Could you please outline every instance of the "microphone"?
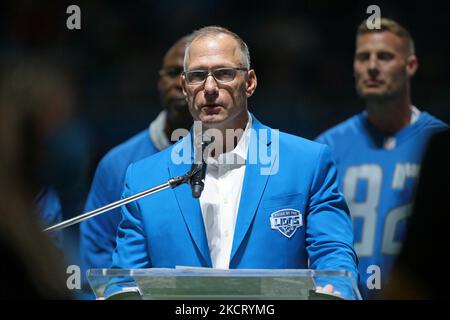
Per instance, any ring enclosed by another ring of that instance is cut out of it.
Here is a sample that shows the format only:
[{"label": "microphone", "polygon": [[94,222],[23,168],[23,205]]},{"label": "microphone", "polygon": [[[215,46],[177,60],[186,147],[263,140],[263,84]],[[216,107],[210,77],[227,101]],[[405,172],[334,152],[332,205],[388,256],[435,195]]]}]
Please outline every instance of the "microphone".
[{"label": "microphone", "polygon": [[208,145],[214,141],[214,137],[211,137],[208,143],[205,143],[205,141],[202,141],[202,149],[201,158],[202,160],[200,164],[193,163],[191,168],[191,172],[194,172],[190,179],[190,182],[192,190],[192,196],[197,199],[200,197],[202,192],[204,188],[204,182],[206,173],[207,165],[205,161],[205,149]]},{"label": "microphone", "polygon": [[195,198],[199,198],[204,188],[204,182],[206,171],[207,166],[204,160],[203,159],[201,164],[193,164],[193,171],[197,171],[192,177],[190,181],[192,190],[192,196]]}]

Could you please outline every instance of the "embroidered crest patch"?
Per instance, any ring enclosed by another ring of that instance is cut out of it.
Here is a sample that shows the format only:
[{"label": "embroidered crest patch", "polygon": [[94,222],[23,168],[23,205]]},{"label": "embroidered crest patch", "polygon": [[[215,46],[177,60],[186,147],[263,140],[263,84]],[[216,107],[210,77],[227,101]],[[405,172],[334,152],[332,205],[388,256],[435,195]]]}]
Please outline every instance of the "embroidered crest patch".
[{"label": "embroidered crest patch", "polygon": [[290,238],[294,235],[298,228],[302,226],[302,216],[299,210],[292,209],[283,209],[272,213],[270,217],[271,229],[280,231],[286,238]]}]

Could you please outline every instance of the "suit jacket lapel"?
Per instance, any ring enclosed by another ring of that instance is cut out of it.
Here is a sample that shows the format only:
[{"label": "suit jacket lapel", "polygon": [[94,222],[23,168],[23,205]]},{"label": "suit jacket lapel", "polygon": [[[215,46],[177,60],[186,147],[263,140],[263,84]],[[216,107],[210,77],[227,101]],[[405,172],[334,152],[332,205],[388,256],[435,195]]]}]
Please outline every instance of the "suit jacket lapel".
[{"label": "suit jacket lapel", "polygon": [[[199,200],[192,197],[191,188],[188,184],[184,184],[171,190],[174,194],[185,223],[194,242],[208,267],[212,267],[211,258],[202,215]],[[187,135],[178,145],[185,152],[189,150],[191,151],[190,157],[184,157],[185,160],[189,159],[188,163],[175,164],[172,158],[168,160],[168,168],[170,177],[174,177],[183,175],[190,170],[193,159],[193,150],[190,135]],[[173,153],[181,157],[179,148],[173,149]]]},{"label": "suit jacket lapel", "polygon": [[[230,266],[231,266],[233,259],[252,223],[265,189],[269,175],[262,175],[261,172],[262,166],[259,158],[249,154],[251,152],[259,152],[256,154],[261,155],[259,148],[265,148],[261,152],[266,152],[271,143],[270,136],[270,128],[263,125],[253,117],[252,136],[250,140],[249,149],[247,156],[246,166],[240,201],[236,223],[230,261]],[[266,129],[269,136],[267,143],[259,144],[259,129]],[[255,162],[251,159],[257,159],[256,164],[251,162]],[[278,153],[274,156],[278,157]]]}]

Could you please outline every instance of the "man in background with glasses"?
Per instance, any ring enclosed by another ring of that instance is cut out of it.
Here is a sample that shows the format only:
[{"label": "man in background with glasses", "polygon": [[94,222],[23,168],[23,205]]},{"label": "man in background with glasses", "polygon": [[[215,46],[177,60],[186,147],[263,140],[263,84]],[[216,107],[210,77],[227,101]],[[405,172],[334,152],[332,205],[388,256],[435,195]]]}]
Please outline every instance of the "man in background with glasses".
[{"label": "man in background with glasses", "polygon": [[[117,246],[113,254],[113,268],[135,269],[140,268],[173,268],[178,265],[224,269],[235,268],[323,269],[348,270],[357,278],[356,257],[352,244],[353,240],[351,221],[343,195],[338,192],[336,169],[326,146],[274,130],[262,124],[248,111],[247,99],[252,96],[257,86],[256,72],[250,67],[249,48],[238,35],[224,28],[211,26],[195,31],[189,40],[185,52],[182,85],[192,116],[196,122],[192,133],[173,146],[153,156],[133,164],[128,167],[123,197],[126,197],[165,182],[171,177],[183,175],[189,170],[197,155],[192,142],[202,137],[209,130],[214,130],[215,135],[223,138],[222,148],[216,148],[202,157],[207,164],[203,191],[198,200],[192,196],[190,186],[186,184],[134,202],[122,207],[123,219],[118,228]],[[257,152],[273,155],[279,160],[279,168],[272,167],[268,174],[261,174],[262,161],[251,162]],[[180,152],[192,152],[188,163],[175,164],[174,157]],[[264,140],[261,135],[269,132],[271,136]],[[227,142],[229,135],[233,135],[232,144]]]},{"label": "man in background with glasses", "polygon": [[[85,207],[85,213],[120,199],[122,192],[126,170],[129,164],[161,151],[171,145],[172,132],[179,128],[189,129],[192,125],[192,120],[181,86],[181,74],[183,70],[183,62],[184,52],[187,35],[176,42],[168,51],[164,57],[158,85],[161,103],[164,109],[152,123],[145,129],[133,137],[108,152],[99,163],[95,175]],[[116,244],[117,227],[121,220],[120,209],[115,209],[110,212],[90,219],[80,224],[80,254],[82,265],[84,271],[90,268],[109,268],[111,264],[111,256]]]}]

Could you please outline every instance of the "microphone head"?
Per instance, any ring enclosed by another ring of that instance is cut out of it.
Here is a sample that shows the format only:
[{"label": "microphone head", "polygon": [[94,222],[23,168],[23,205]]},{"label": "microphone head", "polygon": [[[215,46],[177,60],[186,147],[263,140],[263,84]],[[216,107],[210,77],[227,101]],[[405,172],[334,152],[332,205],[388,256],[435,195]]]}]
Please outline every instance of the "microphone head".
[{"label": "microphone head", "polygon": [[199,198],[204,188],[204,181],[206,173],[206,169],[207,165],[203,161],[203,163],[199,165],[193,164],[191,171],[196,172],[191,176],[190,181],[191,186],[192,190],[192,195],[195,199]]},{"label": "microphone head", "polygon": [[203,184],[193,184],[192,187],[192,196],[197,199],[200,197],[203,190],[204,186]]}]

